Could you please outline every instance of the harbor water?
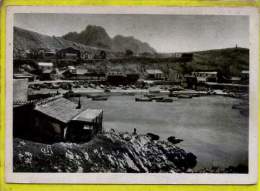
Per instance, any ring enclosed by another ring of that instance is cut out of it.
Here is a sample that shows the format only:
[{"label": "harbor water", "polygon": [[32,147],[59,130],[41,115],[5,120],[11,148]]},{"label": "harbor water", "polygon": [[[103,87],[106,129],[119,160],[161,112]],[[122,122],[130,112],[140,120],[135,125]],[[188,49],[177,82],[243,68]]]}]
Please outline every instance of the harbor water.
[{"label": "harbor water", "polygon": [[104,109],[104,117],[103,124],[105,129],[113,129],[121,131],[133,132],[136,127],[137,133],[144,134],[149,132],[159,135],[161,139],[167,139],[170,135],[185,140],[178,145],[187,151],[195,154],[198,160],[197,169],[208,168],[215,166],[222,167],[235,166],[239,164],[248,165],[248,116],[242,115],[238,109],[232,109],[233,104],[238,104],[241,100],[233,98],[220,96],[215,96],[195,97],[191,99],[179,99],[170,103],[148,102],[135,102],[135,96],[110,96],[107,101],[93,101],[84,97],[81,98],[81,103],[85,108]]}]

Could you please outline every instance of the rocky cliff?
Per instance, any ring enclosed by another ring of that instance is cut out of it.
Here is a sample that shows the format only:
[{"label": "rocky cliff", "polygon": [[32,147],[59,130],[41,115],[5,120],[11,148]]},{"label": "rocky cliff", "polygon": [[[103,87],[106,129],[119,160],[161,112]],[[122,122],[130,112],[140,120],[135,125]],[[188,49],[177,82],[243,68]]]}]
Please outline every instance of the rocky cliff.
[{"label": "rocky cliff", "polygon": [[98,135],[89,142],[83,144],[67,143],[62,142],[49,145],[45,144],[28,141],[16,138],[14,141],[14,171],[17,172],[130,172],[140,173],[143,172],[175,172],[179,173],[184,172],[192,172],[192,168],[196,166],[197,160],[194,154],[186,152],[169,141],[155,140],[153,136],[149,135],[135,135],[128,133],[122,133],[113,131],[109,131]]},{"label": "rocky cliff", "polygon": [[71,32],[63,36],[64,39],[80,43],[87,45],[111,49],[112,51],[119,52],[125,52],[126,50],[130,50],[135,53],[155,53],[156,51],[147,43],[141,41],[133,37],[127,37],[120,35],[118,35],[113,38],[109,37],[109,36],[104,28],[99,26],[89,25],[85,28],[86,29],[79,33],[75,32]]},{"label": "rocky cliff", "polygon": [[100,27],[101,26],[88,25],[83,31],[79,33],[75,32],[71,32],[63,36],[64,39],[80,43],[87,45],[92,46],[103,48],[107,48],[110,49],[112,45],[112,41],[107,33],[104,28]]}]

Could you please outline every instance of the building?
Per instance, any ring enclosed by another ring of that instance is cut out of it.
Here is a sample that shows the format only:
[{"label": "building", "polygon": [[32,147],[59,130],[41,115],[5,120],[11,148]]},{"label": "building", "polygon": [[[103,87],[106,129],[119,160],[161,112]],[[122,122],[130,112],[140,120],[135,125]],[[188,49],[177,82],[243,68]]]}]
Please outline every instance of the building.
[{"label": "building", "polygon": [[199,71],[195,72],[192,72],[192,76],[196,77],[197,79],[197,81],[198,83],[203,82],[201,83],[208,82],[217,82],[218,80],[218,72],[214,71]]},{"label": "building", "polygon": [[42,73],[48,73],[52,72],[53,68],[53,63],[49,62],[39,62],[35,65],[38,65],[36,66],[39,72]]},{"label": "building", "polygon": [[28,79],[28,81],[33,81],[34,80],[34,76],[28,73],[14,73],[13,75],[13,79]]},{"label": "building", "polygon": [[245,84],[249,84],[249,71],[247,70],[242,70],[240,74],[241,79],[241,83]]},{"label": "building", "polygon": [[57,58],[62,59],[74,61],[80,60],[81,58],[81,51],[78,49],[71,47],[67,47],[69,48],[65,48],[58,51],[57,51],[56,55],[57,53]]},{"label": "building", "polygon": [[147,69],[146,72],[146,78],[150,80],[162,80],[164,77],[163,72],[161,70],[157,69]]},{"label": "building", "polygon": [[76,74],[77,72],[76,68],[73,66],[68,66],[67,69],[68,72],[72,74]]},{"label": "building", "polygon": [[106,80],[109,84],[114,85],[118,85],[122,84],[123,85],[127,84],[127,77],[124,73],[116,71],[111,72],[107,73],[106,78]]},{"label": "building", "polygon": [[83,68],[76,68],[73,66],[68,66],[67,71],[66,69],[63,73],[63,78],[73,80],[88,80],[88,76],[89,72],[87,69]]},{"label": "building", "polygon": [[233,76],[233,78],[232,76],[230,80],[231,82],[231,83],[235,84],[239,84],[241,80],[241,77],[237,77]]},{"label": "building", "polygon": [[28,78],[21,78],[19,79],[13,79],[13,104],[16,105],[21,105],[19,104],[26,103],[28,100]]},{"label": "building", "polygon": [[102,131],[103,110],[91,109],[81,109],[80,102],[77,104],[69,100],[62,97],[57,98],[53,98],[44,102],[36,104],[34,111],[33,123],[34,133],[41,137],[42,140],[47,141],[56,142],[61,141],[82,142],[90,140],[92,136],[101,131]]},{"label": "building", "polygon": [[140,76],[138,73],[134,72],[127,72],[126,76],[126,80],[128,84],[135,84],[138,80]]},{"label": "building", "polygon": [[169,69],[168,80],[172,82],[177,83],[177,84],[182,82],[183,81],[183,77],[182,73],[181,73],[178,71],[173,69]]},{"label": "building", "polygon": [[42,80],[49,80],[51,79],[51,75],[53,71],[53,63],[49,62],[39,62],[35,65],[37,65],[37,72],[39,75],[39,79]]},{"label": "building", "polygon": [[186,75],[188,74],[184,75],[184,81],[182,82],[182,86],[185,88],[192,89],[196,89],[198,84],[197,78],[196,77],[192,75]]}]

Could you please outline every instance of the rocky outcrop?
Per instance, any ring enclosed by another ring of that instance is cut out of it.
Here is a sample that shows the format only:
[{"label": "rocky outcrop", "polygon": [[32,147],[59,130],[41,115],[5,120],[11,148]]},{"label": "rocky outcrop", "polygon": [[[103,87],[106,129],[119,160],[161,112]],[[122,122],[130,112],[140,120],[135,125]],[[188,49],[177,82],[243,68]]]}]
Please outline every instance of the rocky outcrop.
[{"label": "rocky outcrop", "polygon": [[185,172],[192,172],[192,168],[196,166],[197,161],[195,155],[187,152],[168,141],[160,140],[154,140],[148,135],[135,135],[128,133],[121,133],[113,131],[109,131],[98,135],[89,142],[84,144],[66,143],[63,142],[50,145],[23,140],[18,138],[14,139],[14,171],[17,172],[126,172],[133,172],[137,173],[150,172],[174,172],[178,173]]},{"label": "rocky outcrop", "polygon": [[112,41],[107,33],[103,27],[92,25],[88,25],[85,29],[79,33],[75,32],[71,32],[63,36],[64,39],[80,43],[87,45],[92,46],[103,48],[107,48],[110,49],[112,45]]},{"label": "rocky outcrop", "polygon": [[106,31],[103,27],[99,26],[92,25],[88,25],[85,29],[79,33],[75,32],[71,32],[63,36],[64,39],[75,42],[84,44],[89,46],[93,46],[103,48],[111,49],[112,51],[119,52],[126,52],[127,50],[131,50],[132,52],[136,54],[143,53],[149,53],[153,54],[156,53],[155,49],[154,49],[147,43],[141,41],[131,36],[128,37],[120,35],[116,35],[114,38],[110,38]]}]

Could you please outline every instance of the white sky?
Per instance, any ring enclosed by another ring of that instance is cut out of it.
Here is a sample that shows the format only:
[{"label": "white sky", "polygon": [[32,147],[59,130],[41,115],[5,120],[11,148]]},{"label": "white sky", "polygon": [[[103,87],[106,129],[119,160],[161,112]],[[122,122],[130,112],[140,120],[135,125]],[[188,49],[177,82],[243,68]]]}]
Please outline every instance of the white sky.
[{"label": "white sky", "polygon": [[14,22],[16,26],[43,34],[50,35],[61,36],[69,32],[80,32],[88,25],[95,25],[104,27],[111,38],[118,34],[126,36],[133,36],[140,40],[148,43],[159,52],[182,52],[234,47],[236,44],[240,47],[249,48],[249,18],[246,16],[206,16],[200,15],[196,16],[192,15],[99,15],[77,14],[52,14],[48,13],[44,14],[20,13],[15,15]]}]

